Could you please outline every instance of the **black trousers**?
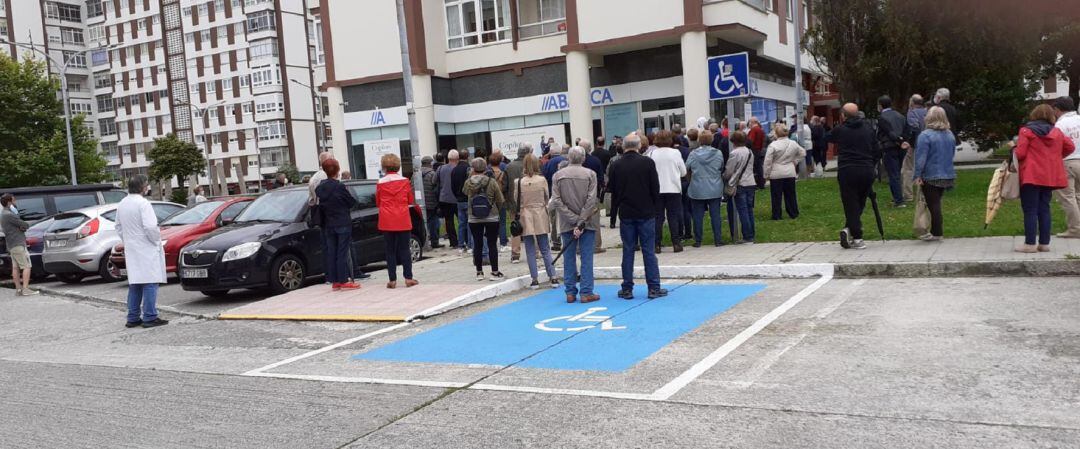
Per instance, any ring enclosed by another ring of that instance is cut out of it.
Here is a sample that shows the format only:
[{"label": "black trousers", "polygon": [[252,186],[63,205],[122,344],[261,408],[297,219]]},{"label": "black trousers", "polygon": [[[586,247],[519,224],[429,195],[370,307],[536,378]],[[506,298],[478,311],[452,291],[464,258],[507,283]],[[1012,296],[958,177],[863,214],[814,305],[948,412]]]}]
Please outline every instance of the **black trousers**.
[{"label": "black trousers", "polygon": [[791,219],[797,218],[799,214],[796,192],[796,178],[784,178],[782,179],[772,179],[770,182],[770,188],[772,211],[772,220],[778,220],[782,219],[782,212],[781,203],[783,203],[784,208]]},{"label": "black trousers", "polygon": [[661,193],[655,222],[656,240],[657,245],[662,245],[662,240],[663,226],[665,219],[665,211],[668,222],[670,235],[673,243],[679,242],[682,235],[682,197],[680,193]]},{"label": "black trousers", "polygon": [[[440,215],[445,223],[445,228],[450,244],[451,248],[458,248],[458,234],[455,227],[455,222],[457,215],[457,203],[452,203],[440,202],[439,205]],[[460,226],[466,226],[466,223],[461,223]]]},{"label": "black trousers", "polygon": [[498,257],[498,233],[499,223],[495,222],[487,223],[469,223],[469,228],[472,235],[474,244],[473,249],[473,261],[477,272],[483,272],[483,246],[486,241],[488,257],[490,262],[492,272],[499,272]]},{"label": "black trousers", "polygon": [[943,236],[943,223],[942,200],[945,189],[924,183],[921,188],[931,219],[931,227],[930,231],[931,235],[939,237]]},{"label": "black trousers", "polygon": [[838,180],[841,198],[846,218],[845,227],[849,229],[853,239],[863,239],[863,230],[861,218],[875,179],[875,170],[870,167],[846,167],[838,171]]},{"label": "black trousers", "polygon": [[391,281],[397,281],[397,266],[402,265],[403,275],[405,279],[413,279],[412,265],[410,247],[411,231],[382,231],[385,242],[385,254],[389,279]]},{"label": "black trousers", "polygon": [[764,150],[759,153],[754,152],[754,162],[753,171],[758,190],[761,190],[765,188],[766,182],[764,175],[764,160],[766,152]]}]

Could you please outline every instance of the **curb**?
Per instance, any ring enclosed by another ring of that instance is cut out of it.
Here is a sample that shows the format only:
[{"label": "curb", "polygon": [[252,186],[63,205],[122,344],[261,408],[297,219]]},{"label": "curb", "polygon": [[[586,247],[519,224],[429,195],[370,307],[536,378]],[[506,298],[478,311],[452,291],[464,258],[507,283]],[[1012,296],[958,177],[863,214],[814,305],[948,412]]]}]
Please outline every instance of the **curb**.
[{"label": "curb", "polygon": [[[57,297],[72,299],[78,302],[87,302],[110,306],[116,306],[126,310],[126,303],[106,299],[83,294],[57,290],[47,287],[34,286],[34,288],[44,294]],[[158,306],[158,310],[168,314],[205,320],[216,320],[217,316],[212,316],[182,311],[169,306]]]},{"label": "curb", "polygon": [[1031,260],[1027,261],[974,261],[867,263],[862,264],[844,263],[835,265],[835,275],[839,278],[891,278],[940,277],[1034,277],[1057,276],[1080,276],[1080,260]]}]

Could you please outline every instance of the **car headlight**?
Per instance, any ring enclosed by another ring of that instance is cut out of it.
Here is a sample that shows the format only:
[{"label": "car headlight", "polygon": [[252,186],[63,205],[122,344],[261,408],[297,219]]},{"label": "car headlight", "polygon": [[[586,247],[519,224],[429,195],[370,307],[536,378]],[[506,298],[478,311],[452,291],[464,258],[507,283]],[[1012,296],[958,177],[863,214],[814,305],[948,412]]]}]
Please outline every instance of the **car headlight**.
[{"label": "car headlight", "polygon": [[250,257],[257,253],[261,246],[261,242],[248,242],[229,248],[222,257],[223,262],[242,259]]}]

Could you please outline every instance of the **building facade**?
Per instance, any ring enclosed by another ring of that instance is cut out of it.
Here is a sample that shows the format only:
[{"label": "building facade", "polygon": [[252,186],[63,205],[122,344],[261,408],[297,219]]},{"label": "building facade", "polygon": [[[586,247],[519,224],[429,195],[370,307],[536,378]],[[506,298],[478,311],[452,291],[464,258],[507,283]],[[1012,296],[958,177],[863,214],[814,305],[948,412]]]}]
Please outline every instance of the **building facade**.
[{"label": "building facade", "polygon": [[[398,147],[407,162],[413,155],[429,155],[452,148],[480,150],[510,149],[518,142],[553,137],[560,142],[626,134],[635,129],[651,130],[696,123],[699,117],[725,118],[730,103],[738,120],[753,115],[766,122],[794,114],[796,30],[814,26],[804,0],[405,0],[405,15],[419,149],[413,152],[409,142],[395,4],[394,0],[324,0],[320,13],[327,56],[326,82],[338,158],[347,159],[354,172],[363,175],[389,143]],[[751,75],[748,97],[727,101],[710,101],[708,58],[747,51]],[[804,82],[816,79],[812,70],[804,70]]]},{"label": "building facade", "polygon": [[[329,139],[319,140],[317,129],[324,119],[314,87],[323,81],[317,22],[318,0],[15,0],[30,18],[37,3],[43,39],[35,38],[34,25],[26,20],[25,40],[17,29],[8,38],[20,43],[35,43],[59,60],[77,51],[86,51],[67,72],[72,113],[86,113],[111,170],[121,177],[146,172],[154,139],[172,133],[195,144],[207,154],[216,186],[224,180],[234,192],[257,187],[261,180],[271,176],[288,163],[307,173],[317,170],[318,151],[330,148]],[[206,184],[212,180],[199,176],[199,183]],[[18,57],[27,57],[19,48]]]}]

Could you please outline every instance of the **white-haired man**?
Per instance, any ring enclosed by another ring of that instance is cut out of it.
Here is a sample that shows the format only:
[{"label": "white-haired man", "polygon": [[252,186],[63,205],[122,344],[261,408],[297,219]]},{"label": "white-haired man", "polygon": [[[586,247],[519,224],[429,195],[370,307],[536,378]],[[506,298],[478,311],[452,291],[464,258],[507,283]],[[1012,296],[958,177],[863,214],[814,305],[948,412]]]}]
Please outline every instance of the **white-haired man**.
[{"label": "white-haired man", "polygon": [[[553,175],[552,195],[548,208],[558,214],[558,230],[565,250],[564,257],[565,292],[568,303],[576,302],[579,292],[581,302],[586,304],[601,299],[594,293],[593,258],[596,233],[598,232],[598,221],[596,220],[598,183],[596,172],[583,166],[587,153],[580,145],[569,149],[567,156],[568,165]],[[580,291],[578,287],[579,274],[577,258],[580,253]]]},{"label": "white-haired man", "polygon": [[949,89],[942,87],[937,90],[934,97],[934,104],[943,108],[950,124],[950,128],[956,139],[956,144],[958,147],[961,143],[960,136],[963,126],[962,120],[956,107],[950,101],[951,93]]},{"label": "white-haired man", "polygon": [[[451,149],[447,154],[448,163],[441,166],[436,170],[436,175],[440,215],[445,223],[445,230],[450,243],[450,248],[461,249],[461,242],[459,242],[459,234],[455,226],[455,220],[457,216],[457,197],[454,193],[452,179],[452,173],[454,169],[460,161],[460,153],[455,149]],[[459,223],[459,226],[466,227],[466,223]]]}]

